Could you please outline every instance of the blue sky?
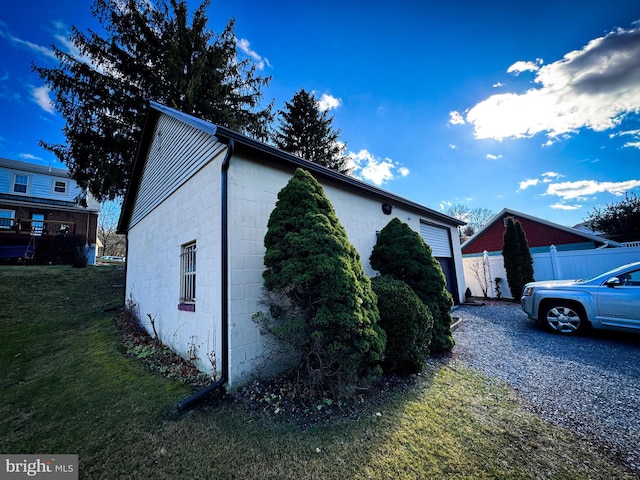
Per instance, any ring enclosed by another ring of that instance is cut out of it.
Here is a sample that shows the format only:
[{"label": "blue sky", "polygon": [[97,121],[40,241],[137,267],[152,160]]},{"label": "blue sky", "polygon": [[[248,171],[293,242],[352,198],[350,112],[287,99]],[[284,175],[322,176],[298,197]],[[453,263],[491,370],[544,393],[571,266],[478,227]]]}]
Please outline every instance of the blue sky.
[{"label": "blue sky", "polygon": [[[640,191],[640,2],[615,0],[541,1],[521,3],[512,1],[384,2],[327,1],[323,2],[237,0],[223,2],[213,0],[209,10],[210,27],[220,33],[228,18],[235,17],[239,56],[252,56],[262,75],[273,77],[270,86],[264,90],[265,104],[273,99],[278,110],[301,88],[314,92],[334,118],[361,179],[440,211],[450,204],[463,204],[470,208],[513,209],[568,226],[581,222],[592,210],[623,199],[623,193]],[[53,155],[37,145],[40,138],[51,143],[63,142],[63,120],[49,103],[50,93],[31,69],[30,64],[55,66],[49,47],[52,43],[71,51],[66,36],[72,24],[83,30],[100,28],[90,12],[91,1],[59,0],[55,1],[4,2],[0,15],[0,157],[61,166]]]}]

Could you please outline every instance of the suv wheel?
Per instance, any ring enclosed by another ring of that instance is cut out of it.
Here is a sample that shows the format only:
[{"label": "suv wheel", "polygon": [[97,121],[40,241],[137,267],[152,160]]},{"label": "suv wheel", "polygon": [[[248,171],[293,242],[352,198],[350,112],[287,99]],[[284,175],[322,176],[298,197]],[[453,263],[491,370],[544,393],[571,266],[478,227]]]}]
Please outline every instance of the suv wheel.
[{"label": "suv wheel", "polygon": [[567,335],[572,335],[577,333],[584,327],[585,321],[579,309],[573,305],[567,304],[550,304],[546,306],[543,312],[542,318],[546,325],[552,332]]}]

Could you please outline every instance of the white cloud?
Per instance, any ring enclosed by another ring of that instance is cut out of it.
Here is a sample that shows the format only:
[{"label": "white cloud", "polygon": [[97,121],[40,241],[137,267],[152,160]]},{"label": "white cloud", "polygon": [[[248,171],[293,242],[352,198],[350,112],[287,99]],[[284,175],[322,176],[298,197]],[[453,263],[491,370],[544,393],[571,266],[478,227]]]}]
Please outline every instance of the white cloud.
[{"label": "white cloud", "polygon": [[[98,71],[104,71],[107,67],[93,64],[92,59],[83,53],[74,45],[69,36],[69,30],[65,24],[61,22],[53,22],[54,31],[52,35],[57,43],[58,48],[72,57]],[[53,49],[19,38],[13,35],[6,29],[6,25],[0,21],[0,38],[5,38],[15,47],[30,50],[38,55],[58,62]]]},{"label": "white cloud", "polygon": [[265,57],[263,57],[255,51],[250,48],[250,42],[244,38],[236,39],[236,45],[240,50],[251,58],[256,62],[256,68],[259,70],[264,70],[265,65],[271,67],[269,60]]},{"label": "white cloud", "polygon": [[450,149],[454,150],[460,148],[454,144],[450,144],[449,147]]},{"label": "white cloud", "polygon": [[31,154],[26,153],[22,153],[18,155],[21,158],[27,160],[42,160],[42,158]]},{"label": "white cloud", "polygon": [[406,176],[411,172],[405,167],[403,167],[389,158],[377,158],[368,151],[363,149],[358,152],[349,152],[348,155],[352,163],[353,169],[353,175],[357,177],[371,182],[379,186],[395,177],[395,171],[402,176]]},{"label": "white cloud", "polygon": [[549,183],[553,181],[555,179],[560,178],[563,176],[556,172],[548,171],[550,172],[545,172],[541,174],[544,183]]},{"label": "white cloud", "polygon": [[623,144],[623,148],[635,148],[640,149],[640,130],[629,130],[610,134],[608,137],[613,138],[621,136],[630,136],[635,138],[633,140],[627,141]]},{"label": "white cloud", "polygon": [[555,195],[560,197],[564,200],[579,199],[583,199],[589,196],[601,193],[608,193],[620,196],[629,191],[640,186],[640,180],[630,180],[619,182],[600,182],[593,180],[580,180],[582,181],[553,183],[548,186],[545,195]]},{"label": "white cloud", "polygon": [[323,111],[327,111],[332,109],[336,109],[342,105],[342,101],[340,98],[336,98],[328,94],[323,93],[317,103],[319,109]]},{"label": "white cloud", "polygon": [[49,94],[50,91],[48,87],[43,86],[41,87],[34,87],[31,92],[33,100],[36,103],[44,110],[48,113],[53,114],[54,112],[54,106]]},{"label": "white cloud", "polygon": [[514,73],[516,76],[525,71],[537,71],[540,69],[540,65],[543,63],[541,59],[537,59],[536,62],[526,61],[517,61],[507,69],[507,73]]},{"label": "white cloud", "polygon": [[616,136],[630,135],[635,136],[640,136],[640,129],[636,129],[638,130],[633,130],[623,131],[611,134],[610,137],[611,138],[615,137]]},{"label": "white cloud", "polygon": [[13,35],[6,29],[6,25],[2,22],[0,22],[0,38],[5,38],[16,47],[26,49],[45,57],[48,57],[52,59],[57,60],[54,53],[51,49],[19,38]]},{"label": "white cloud", "polygon": [[512,93],[496,94],[479,103],[469,110],[465,120],[474,125],[475,137],[479,139],[490,138],[500,140],[510,137],[516,138],[529,137],[542,132],[552,139],[587,128],[597,131],[605,131],[618,125],[626,115],[640,111],[640,69],[637,64],[640,53],[640,25],[627,29],[618,28],[599,38],[592,40],[582,49],[567,53],[561,60],[542,66],[540,62],[517,62],[508,69],[514,73],[527,69],[536,71],[535,81],[537,86],[521,94]]},{"label": "white cloud", "polygon": [[449,115],[449,123],[450,125],[454,125],[465,124],[465,121],[463,117],[459,112],[455,111],[451,111]]},{"label": "white cloud", "polygon": [[505,84],[502,82],[498,82],[494,84],[493,83],[493,88],[499,88],[504,86]]},{"label": "white cloud", "polygon": [[564,210],[570,211],[575,210],[582,208],[582,204],[569,205],[561,203],[551,204],[550,208]]},{"label": "white cloud", "polygon": [[528,180],[521,181],[519,185],[519,191],[523,190],[532,186],[534,186],[538,184],[539,183],[539,179],[526,179]]},{"label": "white cloud", "polygon": [[492,160],[497,160],[503,157],[502,156],[502,155],[487,154],[486,157],[487,159]]}]

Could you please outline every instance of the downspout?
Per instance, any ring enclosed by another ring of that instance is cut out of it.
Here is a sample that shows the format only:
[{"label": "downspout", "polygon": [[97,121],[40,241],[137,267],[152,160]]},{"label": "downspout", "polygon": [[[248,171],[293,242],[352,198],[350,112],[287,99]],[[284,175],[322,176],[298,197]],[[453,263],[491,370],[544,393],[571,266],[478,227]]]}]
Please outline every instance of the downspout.
[{"label": "downspout", "polygon": [[208,395],[220,388],[228,381],[229,357],[228,333],[229,329],[228,318],[229,289],[228,278],[228,171],[230,160],[234,150],[234,140],[229,138],[228,148],[221,167],[221,304],[221,347],[222,351],[221,354],[222,370],[220,379],[184,400],[178,406],[178,410],[183,410],[202,400]]}]

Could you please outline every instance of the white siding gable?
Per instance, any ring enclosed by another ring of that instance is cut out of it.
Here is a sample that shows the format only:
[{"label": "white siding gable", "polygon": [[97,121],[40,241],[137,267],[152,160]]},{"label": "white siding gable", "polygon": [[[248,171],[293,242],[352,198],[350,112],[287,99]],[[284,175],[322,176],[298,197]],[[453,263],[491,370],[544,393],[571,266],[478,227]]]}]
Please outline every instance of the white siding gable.
[{"label": "white siding gable", "polygon": [[137,224],[144,217],[173,193],[203,167],[225,149],[226,145],[216,142],[211,135],[164,114],[158,120],[141,179],[139,188],[131,216],[130,228]]}]

